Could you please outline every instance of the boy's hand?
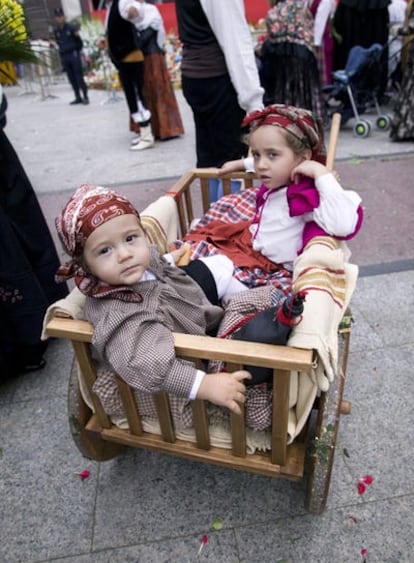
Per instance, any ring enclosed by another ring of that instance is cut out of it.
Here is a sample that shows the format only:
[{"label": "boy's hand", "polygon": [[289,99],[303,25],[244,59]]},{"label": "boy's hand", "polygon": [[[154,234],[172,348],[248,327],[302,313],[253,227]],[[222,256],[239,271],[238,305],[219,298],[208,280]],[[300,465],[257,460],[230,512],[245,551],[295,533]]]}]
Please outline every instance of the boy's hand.
[{"label": "boy's hand", "polygon": [[245,403],[245,393],[246,389],[243,383],[243,379],[251,379],[251,374],[243,369],[232,373],[221,372],[217,373],[206,374],[203,378],[197,394],[197,398],[208,400],[213,403],[220,406],[226,407],[233,412],[237,414],[241,414],[239,403]]},{"label": "boy's hand", "polygon": [[190,261],[190,257],[191,247],[189,244],[182,244],[179,248],[175,248],[172,244],[172,247],[169,253],[172,257],[176,266],[183,266],[187,265]]},{"label": "boy's hand", "polygon": [[329,171],[326,166],[316,161],[312,160],[304,160],[297,166],[292,170],[291,176],[291,180],[296,184],[298,184],[303,176],[311,178],[314,180],[323,175],[328,173]]}]

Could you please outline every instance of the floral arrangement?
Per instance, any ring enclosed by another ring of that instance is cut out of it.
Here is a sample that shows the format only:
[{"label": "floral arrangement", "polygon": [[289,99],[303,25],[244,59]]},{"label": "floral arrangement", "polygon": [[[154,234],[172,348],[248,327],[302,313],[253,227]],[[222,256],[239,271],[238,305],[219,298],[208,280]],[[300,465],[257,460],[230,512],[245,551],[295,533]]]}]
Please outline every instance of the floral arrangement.
[{"label": "floral arrangement", "polygon": [[174,32],[170,31],[166,36],[165,49],[165,54],[167,67],[170,78],[172,83],[175,88],[181,88],[181,69],[182,49],[182,45],[178,37]]},{"label": "floral arrangement", "polygon": [[254,48],[256,49],[260,48],[267,36],[267,32],[266,23],[264,17],[256,22],[249,22],[249,26],[252,37]]},{"label": "floral arrangement", "polygon": [[[121,87],[117,70],[112,63],[108,55],[106,43],[104,38],[105,32],[104,27],[100,19],[87,16],[81,19],[81,34],[84,46],[83,51],[85,74],[85,80],[89,88],[111,90],[121,90]],[[181,57],[182,45],[174,31],[167,34],[165,45],[165,55],[168,72],[172,83],[175,88],[181,88]]]},{"label": "floral arrangement", "polygon": [[89,88],[95,89],[114,90],[120,90],[121,88],[118,73],[111,61],[108,55],[105,39],[105,31],[103,23],[99,18],[84,16],[81,21],[81,35],[83,42],[83,49],[82,53],[85,72],[85,80]]},{"label": "floral arrangement", "polygon": [[23,8],[21,4],[15,0],[0,0],[0,62],[22,63],[35,62],[39,62],[36,55],[32,50],[29,41],[28,41]]}]

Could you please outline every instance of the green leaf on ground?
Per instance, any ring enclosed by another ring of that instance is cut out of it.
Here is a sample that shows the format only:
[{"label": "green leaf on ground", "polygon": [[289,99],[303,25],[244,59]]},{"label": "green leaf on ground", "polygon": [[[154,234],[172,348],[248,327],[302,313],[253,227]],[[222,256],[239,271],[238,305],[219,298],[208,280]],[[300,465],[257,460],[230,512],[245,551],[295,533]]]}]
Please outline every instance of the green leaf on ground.
[{"label": "green leaf on ground", "polygon": [[216,518],[213,523],[212,526],[213,530],[219,531],[218,530],[222,529],[223,525],[223,522],[221,518]]}]

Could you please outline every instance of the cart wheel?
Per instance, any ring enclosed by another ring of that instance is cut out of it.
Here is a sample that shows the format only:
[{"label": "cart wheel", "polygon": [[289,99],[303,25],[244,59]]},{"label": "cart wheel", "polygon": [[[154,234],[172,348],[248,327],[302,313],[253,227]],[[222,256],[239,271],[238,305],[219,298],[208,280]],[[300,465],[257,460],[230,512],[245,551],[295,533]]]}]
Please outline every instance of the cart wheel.
[{"label": "cart wheel", "polygon": [[123,450],[125,446],[107,441],[102,439],[99,431],[86,429],[86,426],[92,415],[92,412],[82,397],[79,387],[77,374],[78,366],[75,358],[71,368],[68,387],[68,414],[70,431],[75,444],[83,456],[96,461],[106,461],[114,458]]},{"label": "cart wheel", "polygon": [[369,136],[371,131],[371,123],[365,120],[360,120],[354,125],[353,130],[354,135],[357,137],[365,138]]},{"label": "cart wheel", "polygon": [[377,118],[376,123],[376,127],[381,130],[386,131],[390,128],[391,122],[391,117],[385,114],[382,114]]},{"label": "cart wheel", "polygon": [[314,514],[321,514],[325,508],[329,490],[332,468],[334,459],[340,414],[343,403],[342,398],[345,377],[350,335],[350,330],[338,334],[339,358],[338,364],[341,368],[331,384],[329,390],[320,396],[314,439],[311,445],[310,462],[305,503],[305,509]]}]

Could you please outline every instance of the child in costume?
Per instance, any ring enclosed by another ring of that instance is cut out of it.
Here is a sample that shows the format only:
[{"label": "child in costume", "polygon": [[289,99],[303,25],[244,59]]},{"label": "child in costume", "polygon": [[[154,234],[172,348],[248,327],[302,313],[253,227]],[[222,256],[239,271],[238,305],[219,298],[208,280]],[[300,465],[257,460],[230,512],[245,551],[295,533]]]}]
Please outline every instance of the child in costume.
[{"label": "child in costume", "polygon": [[206,373],[196,368],[194,364],[176,357],[172,332],[202,335],[216,327],[223,313],[221,308],[211,304],[198,284],[181,269],[174,265],[182,253],[182,249],[161,257],[155,246],[150,244],[140,221],[139,213],[127,199],[113,191],[101,187],[82,185],[73,195],[56,220],[57,233],[66,251],[72,259],[58,270],[57,277],[61,281],[74,277],[78,289],[87,296],[83,315],[94,327],[92,344],[94,354],[100,364],[115,372],[135,390],[151,394],[162,390],[180,397],[205,399],[238,413],[245,397],[244,379],[251,376],[246,370],[232,373]]},{"label": "child in costume", "polygon": [[[309,111],[287,105],[273,105],[246,117],[244,125],[250,128],[249,141],[252,158],[227,162],[221,169],[221,173],[228,174],[241,169],[253,169],[261,182],[260,188],[247,189],[219,200],[186,238],[186,242],[192,241],[192,258],[223,253],[233,261],[236,277],[247,286],[265,290],[272,286],[292,294],[302,291],[307,292],[303,317],[295,325],[295,341],[289,336],[289,345],[316,349],[322,359],[312,380],[326,391],[336,369],[323,360],[334,357],[335,344],[333,336],[337,334],[337,320],[343,316],[353,284],[347,280],[347,250],[342,241],[354,237],[361,227],[363,216],[360,197],[356,192],[342,188],[333,174],[327,169],[322,127]],[[220,327],[219,337],[237,337],[237,331],[246,317],[252,313],[251,303],[255,295],[251,289],[233,297]],[[254,376],[249,382],[271,381],[269,374],[258,375],[248,368]],[[270,299],[268,305],[260,303],[256,310],[262,311],[274,304]],[[259,339],[269,333],[268,324],[260,330]],[[309,330],[309,315],[316,330]],[[258,426],[249,419],[252,426],[258,429],[263,427],[260,421]],[[246,405],[249,413],[249,390]],[[305,327],[308,332],[304,337]]]},{"label": "child in costume", "polygon": [[[219,220],[199,223],[184,239],[188,241],[208,240],[217,250],[230,258],[236,267],[260,268],[265,271],[270,271],[278,264],[291,271],[295,259],[310,239],[316,236],[327,235],[344,241],[355,236],[361,227],[363,214],[360,197],[356,192],[342,188],[332,172],[327,169],[322,126],[309,110],[277,104],[251,114],[245,118],[243,125],[250,128],[249,141],[252,158],[226,162],[220,170],[223,174],[242,169],[254,169],[261,182],[261,186],[255,193],[255,210],[251,219],[232,223]],[[248,205],[249,192],[244,203]]]}]

